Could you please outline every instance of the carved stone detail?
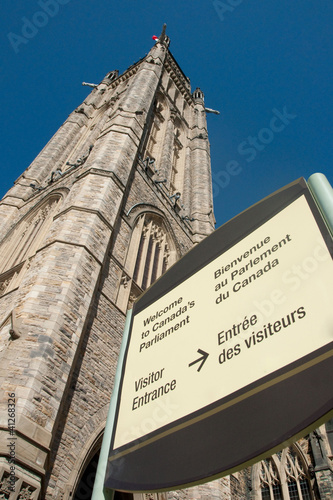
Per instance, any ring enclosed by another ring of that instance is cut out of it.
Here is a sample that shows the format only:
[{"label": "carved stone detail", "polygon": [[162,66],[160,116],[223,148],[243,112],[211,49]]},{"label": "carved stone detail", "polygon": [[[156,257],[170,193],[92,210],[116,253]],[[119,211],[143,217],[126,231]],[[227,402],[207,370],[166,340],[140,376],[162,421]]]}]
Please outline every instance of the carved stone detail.
[{"label": "carved stone detail", "polygon": [[157,172],[155,164],[155,158],[152,158],[148,156],[143,160],[140,156],[139,159],[139,161],[138,159],[140,165],[145,171],[147,175],[151,178]]},{"label": "carved stone detail", "polygon": [[124,288],[127,288],[128,284],[130,280],[128,276],[126,274],[122,274],[124,275],[121,278],[121,283]]},{"label": "carved stone detail", "polygon": [[22,467],[15,463],[4,462],[5,459],[2,458],[0,464],[0,499],[7,500],[38,500],[40,492],[40,478],[22,469]]},{"label": "carved stone detail", "polygon": [[75,163],[66,162],[66,166],[67,165],[73,168],[76,168],[83,165],[86,161],[90,154],[92,149],[93,149],[93,145],[90,145],[89,148],[88,152],[77,159]]},{"label": "carved stone detail", "polygon": [[11,277],[6,279],[0,283],[0,296],[4,295],[12,279],[13,275]]}]

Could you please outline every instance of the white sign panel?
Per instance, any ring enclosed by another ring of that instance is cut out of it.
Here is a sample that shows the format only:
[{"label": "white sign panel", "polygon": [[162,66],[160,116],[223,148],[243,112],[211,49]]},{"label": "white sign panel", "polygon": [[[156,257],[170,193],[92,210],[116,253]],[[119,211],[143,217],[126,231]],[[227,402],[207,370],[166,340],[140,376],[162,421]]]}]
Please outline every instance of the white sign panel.
[{"label": "white sign panel", "polygon": [[331,290],[327,286],[333,282],[333,269],[331,257],[305,197],[301,196],[280,212],[228,250],[134,317],[127,357],[113,447],[116,449],[211,404],[323,347],[333,341],[333,314]]}]

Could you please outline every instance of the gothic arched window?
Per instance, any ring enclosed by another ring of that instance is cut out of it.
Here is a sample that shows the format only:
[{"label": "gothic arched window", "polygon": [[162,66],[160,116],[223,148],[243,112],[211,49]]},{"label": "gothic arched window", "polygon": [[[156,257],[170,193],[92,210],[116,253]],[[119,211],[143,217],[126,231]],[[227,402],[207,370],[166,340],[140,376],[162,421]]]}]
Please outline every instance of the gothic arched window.
[{"label": "gothic arched window", "polygon": [[253,468],[255,492],[255,500],[313,500],[313,495],[311,489],[309,473],[299,451],[295,445],[276,454],[269,458],[262,461]]},{"label": "gothic arched window", "polygon": [[162,218],[154,214],[149,213],[145,213],[139,216],[133,229],[124,269],[124,273],[118,295],[117,304],[120,308],[125,309],[129,305],[147,288],[167,270],[176,260],[176,250],[171,236],[167,230]]},{"label": "gothic arched window", "polygon": [[154,111],[154,115],[152,124],[144,154],[144,157],[148,156],[155,159],[157,168],[161,167],[160,163],[165,137],[166,122],[164,116],[167,105],[166,104],[165,99],[162,95],[158,95],[155,105]]},{"label": "gothic arched window", "polygon": [[259,477],[260,475],[260,482],[261,496],[262,500],[279,500],[283,498],[282,496],[281,485],[279,474],[275,463],[273,459],[269,458],[270,459],[263,460],[260,464]]},{"label": "gothic arched window", "polygon": [[3,241],[0,247],[0,296],[9,290],[9,284],[11,289],[13,288],[13,283],[21,270],[23,265],[29,258],[33,256],[43,241],[50,226],[58,204],[61,195],[52,195],[27,214],[10,232]]},{"label": "gothic arched window", "polygon": [[143,291],[167,270],[170,264],[169,260],[170,256],[170,250],[166,231],[161,221],[149,215],[145,214],[138,220],[138,225],[141,229],[141,231],[133,273],[133,280]]}]

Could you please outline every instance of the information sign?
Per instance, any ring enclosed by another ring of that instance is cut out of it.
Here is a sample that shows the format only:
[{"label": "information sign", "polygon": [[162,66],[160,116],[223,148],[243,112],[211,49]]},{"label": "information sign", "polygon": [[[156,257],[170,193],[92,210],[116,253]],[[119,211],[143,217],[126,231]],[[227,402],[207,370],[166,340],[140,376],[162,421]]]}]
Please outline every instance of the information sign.
[{"label": "information sign", "polygon": [[147,491],[169,489],[204,481],[240,468],[272,452],[314,425],[333,408],[333,398],[330,381],[333,374],[332,241],[303,180],[299,180],[261,202],[223,226],[190,252],[143,295],[134,308],[107,474],[106,487],[128,491]]}]

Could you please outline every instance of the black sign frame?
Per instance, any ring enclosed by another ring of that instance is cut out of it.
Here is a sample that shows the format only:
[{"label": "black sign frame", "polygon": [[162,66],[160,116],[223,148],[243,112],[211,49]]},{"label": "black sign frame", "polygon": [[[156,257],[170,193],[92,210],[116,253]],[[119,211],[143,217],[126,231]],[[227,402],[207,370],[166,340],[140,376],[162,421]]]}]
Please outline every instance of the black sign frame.
[{"label": "black sign frame", "polygon": [[[333,415],[333,398],[328,381],[333,379],[333,342],[324,347],[214,403],[119,448],[113,450],[113,445],[119,410],[122,385],[121,381],[105,487],[123,491],[165,491],[205,482],[241,469],[267,456],[296,440]],[[333,241],[305,181],[301,178],[269,196],[222,226],[190,251],[142,295],[134,305],[130,330],[135,316],[244,238],[300,197],[304,195],[332,258],[333,256]],[[122,381],[126,368],[126,353],[122,371]],[[131,342],[129,337],[127,352]],[[249,414],[253,421],[249,424]]]}]

